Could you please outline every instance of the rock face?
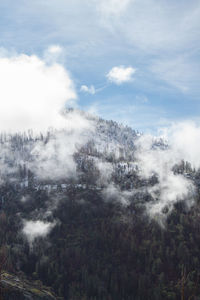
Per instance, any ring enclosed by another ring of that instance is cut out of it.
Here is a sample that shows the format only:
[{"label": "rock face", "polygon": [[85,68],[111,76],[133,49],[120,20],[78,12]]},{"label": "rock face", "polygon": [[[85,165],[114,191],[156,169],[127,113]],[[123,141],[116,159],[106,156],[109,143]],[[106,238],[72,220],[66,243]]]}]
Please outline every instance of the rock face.
[{"label": "rock face", "polygon": [[36,282],[31,282],[27,280],[24,280],[20,279],[16,276],[4,272],[1,276],[1,291],[4,300],[54,300],[58,299],[52,292],[49,288],[42,286],[40,283]]}]

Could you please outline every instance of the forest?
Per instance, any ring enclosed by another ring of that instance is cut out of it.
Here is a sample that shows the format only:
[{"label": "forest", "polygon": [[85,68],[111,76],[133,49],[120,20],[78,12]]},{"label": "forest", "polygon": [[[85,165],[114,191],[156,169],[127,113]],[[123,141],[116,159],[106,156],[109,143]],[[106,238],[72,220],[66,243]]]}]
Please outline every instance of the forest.
[{"label": "forest", "polygon": [[[154,173],[148,180],[140,177],[138,167],[134,159],[134,145],[132,141],[137,139],[137,133],[127,128],[120,129],[116,123],[99,121],[99,136],[103,135],[120,143],[118,154],[109,151],[107,141],[103,148],[99,148],[91,141],[73,154],[73,160],[76,164],[76,176],[65,178],[40,178],[36,175],[31,163],[33,159],[30,149],[38,140],[46,145],[52,137],[48,136],[41,136],[34,140],[31,135],[23,136],[1,137],[1,148],[6,148],[6,152],[1,152],[1,167],[8,171],[3,173],[0,189],[0,258],[1,270],[39,282],[51,288],[58,295],[58,299],[73,300],[120,300],[199,299],[200,289],[200,186],[199,182],[200,174],[198,170],[193,169],[189,163],[183,161],[173,167],[173,174],[179,174],[193,182],[195,189],[194,199],[177,200],[172,209],[166,206],[160,215],[149,216],[146,206],[159,200],[151,198],[150,188],[157,185],[159,179]],[[23,230],[27,220],[34,222],[41,220],[46,224],[53,224],[50,230],[44,235],[32,233],[25,235]],[[161,141],[154,146],[166,149],[166,145]],[[12,149],[13,156],[8,157],[10,149]],[[112,172],[108,173],[111,166]]]}]

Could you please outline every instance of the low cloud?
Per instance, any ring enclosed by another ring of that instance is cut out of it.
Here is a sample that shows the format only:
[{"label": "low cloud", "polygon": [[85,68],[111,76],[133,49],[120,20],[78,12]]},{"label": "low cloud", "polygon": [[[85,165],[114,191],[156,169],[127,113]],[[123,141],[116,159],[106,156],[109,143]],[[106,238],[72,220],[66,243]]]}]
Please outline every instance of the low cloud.
[{"label": "low cloud", "polygon": [[76,164],[74,160],[74,154],[84,145],[88,142],[94,129],[94,125],[92,121],[87,119],[85,116],[78,111],[73,110],[65,114],[66,129],[52,132],[51,137],[48,142],[40,141],[36,143],[30,154],[33,156],[33,162],[30,164],[31,168],[39,179],[51,179],[58,180],[62,178],[67,178],[76,176]]},{"label": "low cloud", "polygon": [[121,191],[119,187],[116,185],[112,183],[111,183],[105,189],[104,188],[102,193],[105,200],[111,202],[109,201],[118,202],[120,203],[124,206],[126,206],[130,204],[130,199],[133,193],[130,191]]},{"label": "low cloud", "polygon": [[175,153],[181,158],[191,163],[193,168],[199,169],[200,167],[200,155],[199,157],[200,149],[200,126],[196,123],[192,121],[184,121],[186,122],[175,123],[170,127],[164,130],[163,134],[165,135],[165,139],[168,136],[171,146]]},{"label": "low cloud", "polygon": [[113,67],[106,76],[109,81],[118,85],[122,84],[123,83],[129,82],[133,79],[132,76],[136,71],[136,69],[129,67],[120,66],[118,67]]},{"label": "low cloud", "polygon": [[113,171],[114,171],[113,166],[111,163],[103,161],[99,159],[96,162],[95,160],[95,164],[99,172],[99,175],[98,182],[100,185],[104,185],[108,184],[111,180],[112,175]]},{"label": "low cloud", "polygon": [[200,168],[200,160],[198,156],[200,149],[199,141],[200,135],[200,129],[196,124],[188,122],[178,124],[175,124],[169,128],[165,129],[163,137],[157,138],[150,135],[144,135],[139,138],[136,144],[137,148],[136,157],[139,167],[139,173],[141,177],[148,180],[153,176],[157,176],[157,182],[152,186],[148,186],[148,191],[152,197],[152,200],[146,204],[148,213],[153,217],[156,217],[163,221],[171,211],[177,201],[185,201],[189,208],[194,202],[195,188],[191,179],[186,176],[187,174],[174,173],[174,165],[181,164],[182,160],[192,163],[192,167]]},{"label": "low cloud", "polygon": [[55,223],[46,222],[40,221],[39,220],[35,221],[29,220],[31,221],[24,220],[24,225],[22,231],[25,236],[30,244],[31,246],[32,244],[36,238],[41,237],[46,237],[54,226],[55,226]]}]

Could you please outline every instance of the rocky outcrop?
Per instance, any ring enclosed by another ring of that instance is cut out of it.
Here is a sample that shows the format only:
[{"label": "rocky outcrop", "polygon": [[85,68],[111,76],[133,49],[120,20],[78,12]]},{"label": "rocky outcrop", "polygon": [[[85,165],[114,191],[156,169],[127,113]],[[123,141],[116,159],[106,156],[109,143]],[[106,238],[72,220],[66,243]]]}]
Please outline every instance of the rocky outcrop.
[{"label": "rocky outcrop", "polygon": [[39,282],[31,282],[25,279],[18,278],[17,276],[9,274],[10,273],[3,272],[1,276],[1,293],[3,297],[4,300],[56,300],[58,299],[52,292],[50,288],[45,287]]}]

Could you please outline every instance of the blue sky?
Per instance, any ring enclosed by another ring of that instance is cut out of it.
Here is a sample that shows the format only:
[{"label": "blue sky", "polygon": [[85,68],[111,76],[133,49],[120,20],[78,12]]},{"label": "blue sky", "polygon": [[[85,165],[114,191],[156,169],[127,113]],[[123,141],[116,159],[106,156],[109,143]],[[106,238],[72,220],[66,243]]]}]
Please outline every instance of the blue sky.
[{"label": "blue sky", "polygon": [[[43,57],[47,48],[52,45],[58,45],[62,50],[57,60],[69,71],[74,83],[78,97],[77,103],[80,108],[92,111],[107,119],[113,119],[143,131],[155,131],[157,127],[161,127],[177,121],[192,120],[199,122],[200,68],[200,2],[196,0],[104,0],[20,0],[16,1],[6,0],[0,0],[0,46],[3,52],[33,54]],[[123,70],[127,70],[132,67],[132,73],[123,75]],[[113,75],[109,76],[111,70],[118,71]]]}]

